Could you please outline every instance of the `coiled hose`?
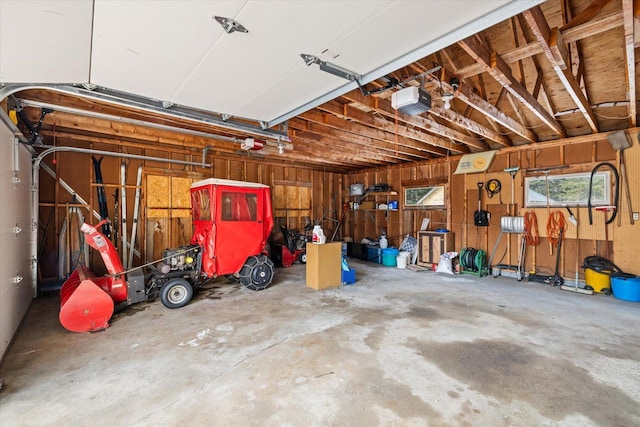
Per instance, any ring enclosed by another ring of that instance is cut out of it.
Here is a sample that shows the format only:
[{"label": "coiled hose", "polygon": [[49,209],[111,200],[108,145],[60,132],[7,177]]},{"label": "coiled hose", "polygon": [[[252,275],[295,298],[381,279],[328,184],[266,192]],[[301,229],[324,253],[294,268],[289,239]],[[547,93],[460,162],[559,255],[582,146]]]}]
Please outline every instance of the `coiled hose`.
[{"label": "coiled hose", "polygon": [[539,243],[539,235],[537,221],[537,217],[534,211],[527,211],[524,216],[525,230],[525,239],[527,246],[537,246]]},{"label": "coiled hose", "polygon": [[558,210],[555,210],[550,213],[547,224],[547,235],[550,242],[552,246],[557,248],[559,240],[561,237],[561,231],[564,232],[566,225],[565,218],[562,212]]},{"label": "coiled hose", "polygon": [[461,266],[464,270],[476,272],[480,271],[484,269],[486,265],[486,252],[480,249],[468,248],[463,248],[460,254],[460,262]]},{"label": "coiled hose", "polygon": [[583,261],[583,268],[587,268],[597,272],[601,272],[602,273],[620,277],[635,277],[635,275],[623,272],[619,267],[609,260],[605,258],[597,256],[587,256]]},{"label": "coiled hose", "polygon": [[614,175],[615,179],[614,204],[615,208],[610,218],[606,220],[605,225],[612,223],[616,217],[618,209],[619,195],[619,175],[617,170],[613,164],[607,162],[603,162],[595,166],[591,173],[590,178],[589,184],[588,201],[587,205],[589,218],[589,224],[592,225],[593,224],[592,217],[592,206],[591,202],[592,194],[592,185],[593,177],[597,170],[601,167],[607,167],[611,169]]}]

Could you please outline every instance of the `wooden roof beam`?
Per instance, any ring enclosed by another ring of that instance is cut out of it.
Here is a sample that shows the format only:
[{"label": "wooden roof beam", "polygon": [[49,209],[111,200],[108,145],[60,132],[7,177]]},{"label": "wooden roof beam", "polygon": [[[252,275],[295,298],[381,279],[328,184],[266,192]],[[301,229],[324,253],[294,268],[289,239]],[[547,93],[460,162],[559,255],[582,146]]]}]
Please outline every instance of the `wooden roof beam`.
[{"label": "wooden roof beam", "polygon": [[[563,38],[566,43],[578,41],[605,32],[623,25],[623,12],[619,11],[596,20],[590,21],[561,32]],[[536,42],[532,42],[525,45],[501,54],[503,60],[508,63],[512,63],[543,53],[542,46]],[[476,63],[458,70],[457,75],[460,79],[465,79],[484,72],[483,66]]]},{"label": "wooden roof beam", "polygon": [[317,135],[322,139],[331,139],[363,149],[365,153],[369,153],[374,157],[377,152],[380,156],[384,155],[399,158],[403,160],[415,160],[415,158],[423,159],[430,156],[429,151],[425,149],[421,150],[414,141],[408,141],[404,138],[398,138],[398,147],[402,147],[404,151],[396,150],[396,140],[382,140],[371,136],[355,134],[344,130],[330,127],[324,124],[320,124],[306,121],[299,118],[291,118],[289,124],[291,129],[297,130],[301,132],[309,132]]},{"label": "wooden roof beam", "polygon": [[[568,52],[562,37],[562,35],[558,28],[551,29],[546,20],[540,7],[537,6],[523,13],[524,18],[532,31],[536,39],[542,48],[544,54],[553,67],[556,74],[562,83],[567,92],[583,115],[594,134],[598,132],[598,123],[590,104],[580,86],[578,82],[573,75],[570,66],[567,62]],[[579,14],[574,20],[580,16]]]},{"label": "wooden roof beam", "polygon": [[[318,109],[333,114],[339,117],[345,117],[356,121],[362,124],[395,133],[396,131],[395,123],[382,117],[370,114],[356,108],[347,104],[342,105],[335,101],[331,101],[316,108]],[[420,141],[424,137],[424,133],[418,130],[399,124],[397,128],[398,135]],[[442,151],[436,154],[442,156],[446,156],[447,152],[443,149],[438,149]]]},{"label": "wooden roof beam", "polygon": [[[318,142],[314,139],[307,139],[311,135],[306,134],[307,137],[303,137],[296,133],[296,141],[298,142],[294,150],[298,153],[315,158],[320,159],[324,162],[351,168],[355,167],[358,168],[365,167],[390,165],[396,163],[392,160],[388,159],[384,160],[380,160],[370,157],[365,160],[359,155],[353,154],[347,151],[343,152],[341,147],[339,152],[334,148],[332,149],[330,145],[321,143],[322,147],[318,146]],[[317,153],[320,148],[323,149],[326,155],[318,156]]]},{"label": "wooden roof beam", "polygon": [[560,28],[561,32],[575,27],[590,21],[611,1],[609,0],[594,0],[581,12]]},{"label": "wooden roof beam", "polygon": [[[345,131],[354,135],[345,134],[344,138],[362,137],[362,136],[370,138],[374,141],[381,141],[376,143],[380,147],[389,149],[389,144],[393,144],[397,143],[403,147],[405,151],[411,154],[419,154],[421,158],[425,151],[436,155],[443,156],[447,154],[446,150],[438,147],[432,147],[427,140],[424,139],[424,133],[413,129],[409,129],[403,126],[398,126],[397,138],[393,125],[383,118],[377,119],[370,114],[359,111],[356,113],[355,109],[351,108],[351,113],[355,115],[359,113],[369,116],[374,122],[371,127],[365,126],[357,122],[348,121],[329,113],[324,113],[312,110],[301,114],[298,117],[318,124],[327,126],[341,133]],[[340,109],[344,112],[344,108]]]},{"label": "wooden roof beam", "polygon": [[637,77],[635,63],[635,43],[639,41],[635,40],[634,25],[634,20],[639,22],[636,24],[640,26],[640,1],[636,0],[635,10],[634,7],[634,0],[622,0],[622,4],[624,20],[625,44],[625,49],[627,70],[627,85],[629,97],[629,120],[630,126],[635,127],[637,124],[637,117],[638,113],[637,106],[638,101],[636,93],[636,81]]},{"label": "wooden roof beam", "polygon": [[494,51],[490,51],[474,37],[470,37],[459,42],[458,43],[472,58],[483,65],[486,71],[490,74],[535,115],[561,137],[566,137],[566,133],[564,129],[556,119],[540,105],[538,101],[518,82],[512,74],[509,65]]},{"label": "wooden roof beam", "polygon": [[[451,129],[432,120],[419,116],[408,116],[398,112],[392,107],[390,101],[380,98],[369,96],[365,96],[359,91],[351,91],[341,96],[351,102],[357,103],[372,109],[393,120],[397,117],[399,121],[438,135],[437,137],[426,132],[424,137],[434,145],[448,150],[454,153],[464,154],[470,152],[469,148],[465,145],[459,145],[449,140],[464,142],[463,143],[469,145],[477,144],[478,140],[462,133]],[[443,137],[448,139],[440,138]]]},{"label": "wooden roof beam", "polygon": [[487,117],[490,121],[494,121],[524,138],[530,142],[537,142],[537,136],[532,131],[522,124],[507,115],[499,109],[471,90],[468,85],[462,84],[459,89],[457,98]]}]

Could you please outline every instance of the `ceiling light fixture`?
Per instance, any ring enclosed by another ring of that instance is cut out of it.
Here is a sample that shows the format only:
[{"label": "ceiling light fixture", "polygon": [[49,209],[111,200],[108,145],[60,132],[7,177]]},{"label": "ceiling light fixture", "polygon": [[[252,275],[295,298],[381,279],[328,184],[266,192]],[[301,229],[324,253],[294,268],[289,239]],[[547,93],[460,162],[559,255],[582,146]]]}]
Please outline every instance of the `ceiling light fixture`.
[{"label": "ceiling light fixture", "polygon": [[451,108],[451,102],[456,95],[456,93],[460,85],[459,79],[455,77],[452,77],[449,82],[452,92],[443,92],[441,84],[441,97],[444,102],[444,108],[448,110]]},{"label": "ceiling light fixture", "polygon": [[232,33],[237,31],[245,33],[249,33],[247,29],[236,21],[230,18],[223,17],[217,16],[212,17],[218,22],[227,33]]},{"label": "ceiling light fixture", "polygon": [[361,79],[361,75],[334,64],[321,60],[317,57],[313,55],[305,54],[300,54],[301,58],[303,59],[307,66],[314,64],[318,64],[320,69],[321,70],[341,78],[351,81],[357,81]]}]

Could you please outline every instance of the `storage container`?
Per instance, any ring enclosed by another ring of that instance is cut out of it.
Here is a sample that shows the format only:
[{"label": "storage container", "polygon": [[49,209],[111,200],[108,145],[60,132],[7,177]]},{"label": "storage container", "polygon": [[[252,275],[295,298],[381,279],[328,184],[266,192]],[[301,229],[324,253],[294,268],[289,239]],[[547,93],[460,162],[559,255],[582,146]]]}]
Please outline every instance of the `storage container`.
[{"label": "storage container", "polygon": [[397,265],[397,257],[399,253],[399,251],[395,248],[388,248],[386,249],[382,249],[382,264],[386,266],[391,266],[396,267]]},{"label": "storage container", "polygon": [[610,285],[610,272],[606,271],[598,272],[589,268],[585,268],[585,284],[589,287],[595,292],[609,293],[611,288]]},{"label": "storage container", "polygon": [[367,260],[373,262],[378,263],[382,263],[381,250],[378,246],[367,246],[367,251],[368,255]]},{"label": "storage container", "polygon": [[635,302],[640,302],[640,277],[619,277],[613,276],[611,279],[611,284],[613,295],[617,298],[628,301]]},{"label": "storage container", "polygon": [[349,268],[349,270],[348,271],[342,270],[342,281],[343,285],[349,285],[355,283],[356,280],[355,275],[355,271],[353,268]]},{"label": "storage container", "polygon": [[396,259],[397,268],[400,269],[405,269],[407,268],[408,258],[406,254],[406,252],[400,252]]}]

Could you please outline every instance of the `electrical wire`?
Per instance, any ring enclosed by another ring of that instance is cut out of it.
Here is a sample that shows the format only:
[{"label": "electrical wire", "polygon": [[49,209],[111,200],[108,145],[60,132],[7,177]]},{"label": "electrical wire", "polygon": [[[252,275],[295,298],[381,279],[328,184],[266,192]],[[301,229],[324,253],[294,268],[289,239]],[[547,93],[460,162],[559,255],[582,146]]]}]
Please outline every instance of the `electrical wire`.
[{"label": "electrical wire", "polygon": [[534,211],[527,211],[524,216],[525,230],[525,239],[527,246],[537,246],[539,243],[539,235],[537,221],[537,217]]},{"label": "electrical wire", "polygon": [[614,120],[625,120],[632,116],[629,114],[623,117],[616,117],[604,115],[595,111],[593,113],[603,118]]},{"label": "electrical wire", "polygon": [[552,246],[558,248],[559,241],[562,237],[561,230],[563,234],[566,227],[566,223],[564,215],[560,210],[555,210],[550,213],[547,223],[547,236]]}]

